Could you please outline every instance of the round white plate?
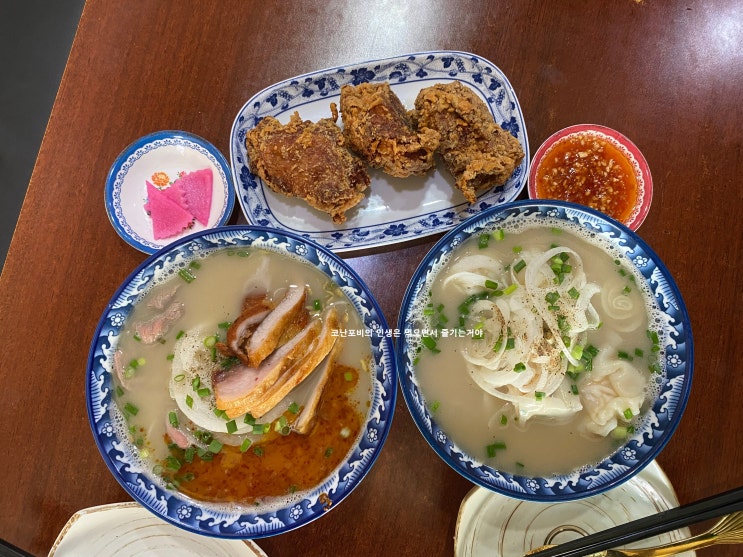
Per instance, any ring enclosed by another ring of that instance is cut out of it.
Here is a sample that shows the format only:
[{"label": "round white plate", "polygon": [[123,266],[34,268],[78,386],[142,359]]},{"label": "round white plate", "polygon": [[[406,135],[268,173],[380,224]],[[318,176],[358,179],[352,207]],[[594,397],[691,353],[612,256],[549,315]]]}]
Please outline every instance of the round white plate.
[{"label": "round white plate", "polygon": [[198,535],[179,528],[162,520],[135,502],[104,505],[81,510],[73,515],[62,530],[49,553],[49,557],[71,557],[94,556],[119,557],[190,557],[267,557],[255,542],[248,540],[227,540]]},{"label": "round white plate", "polygon": [[[107,177],[105,192],[105,205],[111,223],[122,238],[135,248],[150,254],[178,239],[201,230],[224,225],[231,215],[234,205],[234,191],[230,168],[225,158],[213,145],[198,136],[182,131],[161,131],[140,138],[127,147],[114,162]],[[213,179],[212,200],[209,218],[206,226],[196,221],[193,226],[170,238],[155,240],[151,220],[144,207],[147,200],[146,180],[152,180],[153,173],[164,172],[172,181],[176,179],[179,173],[199,170],[211,167]]]},{"label": "round white plate", "polygon": [[[554,503],[538,503],[511,498],[480,487],[475,487],[464,497],[458,516],[455,535],[455,557],[520,556],[533,549],[548,543],[555,545],[678,506],[678,501],[669,479],[654,460],[635,477],[615,488],[598,495],[574,501]],[[648,547],[684,539],[690,536],[690,531],[686,528],[649,538],[626,546],[631,548]],[[695,557],[695,551],[678,554],[683,557]]]}]

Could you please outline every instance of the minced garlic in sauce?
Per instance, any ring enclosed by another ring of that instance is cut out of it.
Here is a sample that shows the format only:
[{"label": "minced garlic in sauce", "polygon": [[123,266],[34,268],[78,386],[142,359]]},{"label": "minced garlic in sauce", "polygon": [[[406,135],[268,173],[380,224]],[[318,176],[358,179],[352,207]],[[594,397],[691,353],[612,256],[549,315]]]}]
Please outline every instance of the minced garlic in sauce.
[{"label": "minced garlic in sauce", "polygon": [[536,189],[538,197],[542,199],[558,199],[589,206],[625,223],[629,220],[638,195],[638,185],[636,176],[631,163],[621,151],[606,139],[587,133],[569,135],[558,141],[548,152],[536,172]]}]

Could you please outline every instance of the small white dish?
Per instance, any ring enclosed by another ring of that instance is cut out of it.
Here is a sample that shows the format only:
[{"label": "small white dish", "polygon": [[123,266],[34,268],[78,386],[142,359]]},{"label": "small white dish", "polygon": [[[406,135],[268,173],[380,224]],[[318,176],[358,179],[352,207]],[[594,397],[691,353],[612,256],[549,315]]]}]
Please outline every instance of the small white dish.
[{"label": "small white dish", "polygon": [[[114,162],[107,177],[105,192],[105,205],[110,220],[117,233],[132,246],[141,251],[150,254],[178,239],[198,231],[223,225],[230,218],[234,204],[234,194],[230,169],[225,157],[212,145],[201,137],[182,131],[160,131],[140,138],[127,147]],[[147,200],[147,180],[152,181],[154,175],[160,173],[172,182],[182,173],[199,170],[210,167],[213,176],[211,209],[206,226],[197,221],[177,235],[162,239],[154,239],[152,220],[144,207]]]},{"label": "small white dish", "polygon": [[[555,545],[676,507],[679,503],[670,481],[657,463],[653,461],[635,477],[614,489],[595,496],[570,502],[538,503],[511,498],[480,487],[473,488],[465,497],[460,507],[455,534],[455,557],[473,557],[501,555],[520,555],[547,543]],[[681,540],[690,536],[689,528],[685,528],[656,536],[627,546],[631,548],[647,547]],[[678,554],[683,557],[694,557],[694,550]]]},{"label": "small white dish", "polygon": [[76,557],[97,555],[111,557],[171,557],[175,555],[182,557],[267,557],[256,543],[250,540],[230,540],[208,537],[192,533],[165,522],[135,502],[127,502],[92,507],[76,512],[63,528],[47,557]]},{"label": "small white dish", "polygon": [[[233,124],[230,141],[230,158],[238,201],[248,223],[294,232],[338,253],[389,245],[443,232],[481,211],[516,199],[526,184],[530,155],[525,123],[515,92],[504,74],[492,62],[471,53],[452,51],[423,52],[335,67],[298,76],[270,86],[255,95],[243,105]],[[459,81],[473,89],[484,101],[498,124],[517,138],[526,156],[505,184],[481,192],[476,203],[470,204],[454,186],[454,179],[441,163],[428,175],[394,179],[378,170],[368,169],[371,181],[364,201],[346,213],[347,221],[335,226],[329,216],[310,207],[301,200],[277,194],[250,172],[245,142],[246,135],[263,117],[271,115],[285,124],[296,110],[302,119],[314,121],[331,116],[330,102],[340,106],[340,90],[343,85],[386,81],[407,109],[412,109],[419,90],[437,83]]]}]

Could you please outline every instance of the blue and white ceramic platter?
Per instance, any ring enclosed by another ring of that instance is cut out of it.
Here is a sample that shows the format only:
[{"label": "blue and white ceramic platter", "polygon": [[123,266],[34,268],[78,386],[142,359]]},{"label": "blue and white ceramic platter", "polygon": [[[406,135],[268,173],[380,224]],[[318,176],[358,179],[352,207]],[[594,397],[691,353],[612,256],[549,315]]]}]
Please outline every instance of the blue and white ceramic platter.
[{"label": "blue and white ceramic platter", "polygon": [[[336,506],[361,482],[377,458],[389,431],[395,405],[397,384],[396,365],[391,338],[385,334],[387,324],[375,300],[362,280],[339,258],[331,252],[292,234],[251,226],[230,226],[201,232],[187,237],[150,256],[121,285],[103,312],[90,347],[86,379],[86,396],[90,425],[101,455],[115,478],[136,501],[166,521],[192,532],[222,538],[248,539],[264,537],[287,532],[317,519]],[[368,410],[356,445],[343,463],[315,488],[297,493],[287,506],[230,507],[197,501],[165,486],[141,461],[133,444],[118,433],[117,420],[121,423],[122,414],[114,397],[113,356],[126,319],[148,286],[156,278],[188,266],[196,254],[203,255],[220,248],[253,246],[280,253],[315,266],[343,290],[358,312],[370,339],[373,363],[369,371],[371,384]]]},{"label": "blue and white ceramic platter", "polygon": [[[151,254],[172,242],[199,231],[224,225],[231,216],[234,205],[234,192],[231,173],[226,159],[214,146],[202,138],[184,131],[159,131],[140,138],[127,147],[114,162],[107,177],[105,192],[105,204],[108,216],[115,230],[128,244],[145,253]],[[146,182],[157,172],[164,172],[171,178],[171,182],[177,178],[178,173],[199,170],[208,167],[212,169],[213,185],[210,215],[206,226],[196,221],[191,228],[174,237],[155,240],[152,228],[152,222],[144,208],[147,198]]]},{"label": "blue and white ceramic platter", "polygon": [[[525,123],[515,92],[503,73],[488,60],[470,53],[450,51],[433,51],[359,63],[305,74],[268,87],[251,98],[238,113],[231,130],[230,155],[235,187],[240,206],[248,222],[295,232],[339,253],[397,243],[446,231],[469,217],[495,205],[499,205],[516,199],[526,182],[530,157]],[[346,213],[347,222],[335,226],[329,216],[308,206],[303,201],[277,194],[250,172],[245,144],[246,135],[263,117],[271,115],[285,124],[296,110],[305,121],[331,117],[330,102],[339,106],[340,89],[343,85],[387,81],[407,109],[412,109],[419,90],[437,83],[459,81],[474,89],[488,106],[496,122],[518,139],[525,153],[523,161],[504,185],[483,192],[476,203],[470,205],[455,187],[453,177],[440,165],[432,172],[423,177],[393,178],[380,171],[369,169],[371,180],[366,197],[359,205]]]},{"label": "blue and white ceramic platter", "polygon": [[[592,209],[567,202],[518,201],[501,207],[494,207],[458,226],[441,238],[425,257],[413,276],[403,299],[398,326],[401,335],[397,347],[398,370],[404,398],[415,422],[428,443],[445,462],[473,483],[499,493],[525,500],[550,502],[573,500],[597,494],[621,484],[637,474],[657,456],[675,431],[686,405],[691,388],[693,364],[693,348],[691,327],[686,308],[674,280],[660,259],[642,239],[624,225]],[[411,333],[415,331],[414,304],[419,297],[426,296],[435,277],[447,262],[454,249],[467,239],[484,231],[493,231],[514,220],[535,221],[546,218],[558,219],[578,225],[598,236],[627,256],[641,274],[665,318],[659,336],[661,340],[662,370],[659,394],[628,441],[613,454],[591,469],[547,478],[521,476],[502,472],[472,458],[457,446],[437,423],[427,406],[417,380],[413,362],[416,354],[411,345]]]}]

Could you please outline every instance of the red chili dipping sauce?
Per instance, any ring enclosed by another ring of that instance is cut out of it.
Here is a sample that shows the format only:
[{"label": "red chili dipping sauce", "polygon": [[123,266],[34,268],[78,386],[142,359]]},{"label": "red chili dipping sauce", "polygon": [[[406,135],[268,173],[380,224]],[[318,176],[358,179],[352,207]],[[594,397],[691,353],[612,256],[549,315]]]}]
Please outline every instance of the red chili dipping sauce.
[{"label": "red chili dipping sauce", "polygon": [[542,199],[557,199],[589,206],[622,222],[627,222],[637,201],[638,191],[638,184],[635,172],[631,163],[623,152],[606,139],[591,133],[577,133],[562,138],[550,148],[539,165],[536,174],[536,188],[537,196]]}]

